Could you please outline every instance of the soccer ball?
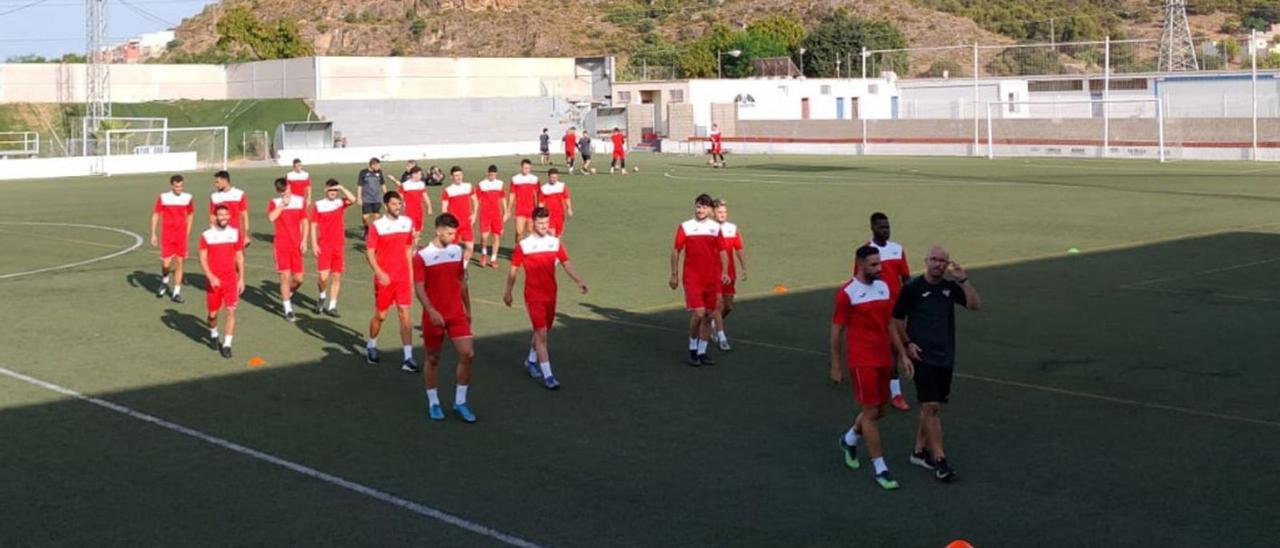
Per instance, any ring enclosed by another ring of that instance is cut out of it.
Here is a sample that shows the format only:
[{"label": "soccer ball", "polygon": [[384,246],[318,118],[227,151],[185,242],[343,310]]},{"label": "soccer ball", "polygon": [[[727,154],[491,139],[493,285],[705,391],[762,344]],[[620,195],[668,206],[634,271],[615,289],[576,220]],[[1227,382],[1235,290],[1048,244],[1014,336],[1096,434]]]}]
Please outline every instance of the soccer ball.
[{"label": "soccer ball", "polygon": [[592,168],[590,171],[591,174],[595,174],[597,173],[597,169],[596,168]]},{"label": "soccer ball", "polygon": [[632,169],[632,172],[638,172],[639,170],[638,166],[634,166]]},{"label": "soccer ball", "polygon": [[712,166],[714,165],[714,159],[708,159],[707,161],[707,165]]}]

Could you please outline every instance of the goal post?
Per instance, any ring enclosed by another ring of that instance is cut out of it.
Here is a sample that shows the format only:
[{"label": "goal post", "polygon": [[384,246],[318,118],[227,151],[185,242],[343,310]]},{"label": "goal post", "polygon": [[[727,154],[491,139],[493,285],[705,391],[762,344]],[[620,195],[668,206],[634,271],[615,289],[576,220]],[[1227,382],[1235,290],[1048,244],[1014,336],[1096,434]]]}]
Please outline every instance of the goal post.
[{"label": "goal post", "polygon": [[1164,162],[1168,159],[1165,137],[1165,115],[1162,101],[1156,97],[1133,97],[1135,98],[986,101],[986,153],[988,160],[1001,156],[1040,156],[1153,159]]},{"label": "goal post", "polygon": [[160,154],[183,152],[195,152],[197,169],[227,169],[229,147],[227,126],[205,126],[203,127],[174,127],[139,129],[112,129],[105,132],[105,156]]}]

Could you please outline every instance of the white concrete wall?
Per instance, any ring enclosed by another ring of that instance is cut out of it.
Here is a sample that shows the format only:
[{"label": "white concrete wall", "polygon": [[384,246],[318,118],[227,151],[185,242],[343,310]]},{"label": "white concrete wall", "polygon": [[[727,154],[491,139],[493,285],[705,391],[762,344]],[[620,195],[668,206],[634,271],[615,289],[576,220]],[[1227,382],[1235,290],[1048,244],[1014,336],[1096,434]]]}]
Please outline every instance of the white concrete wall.
[{"label": "white concrete wall", "polygon": [[295,98],[314,99],[317,91],[316,80],[316,66],[317,58],[294,59],[263,61],[227,66],[227,99],[238,99]]},{"label": "white concrete wall", "polygon": [[[1186,79],[1173,77],[1158,80],[1155,91],[1164,102],[1167,117],[1251,117],[1251,81],[1247,78],[1208,78]],[[1276,79],[1259,77],[1257,85],[1259,116],[1273,117],[1280,116],[1280,90]]]},{"label": "white concrete wall", "polygon": [[317,89],[315,98],[323,100],[468,98],[481,97],[529,97],[552,96],[589,99],[591,93],[590,74],[577,75],[575,58],[422,58],[400,57],[318,57],[316,61]]},{"label": "white concrete wall", "polygon": [[[126,103],[187,99],[208,100],[227,99],[227,73],[221,65],[118,64],[111,66],[111,101]],[[85,102],[86,64],[0,64],[0,103],[22,103]]]},{"label": "white concrete wall", "polygon": [[[857,97],[859,117],[869,119],[887,119],[891,117],[891,97],[897,94],[896,85],[885,79],[850,80],[844,79],[709,79],[689,81],[688,101],[694,107],[694,123],[699,126],[711,126],[711,103],[733,103],[737,96],[743,94],[752,96],[755,100],[753,105],[739,105],[738,118],[744,120],[802,120],[802,98],[809,98],[810,119],[837,119],[836,97],[845,97],[845,118],[850,120],[852,113],[850,98]],[[824,86],[829,87],[828,93],[823,93]]]},{"label": "white concrete wall", "polygon": [[[373,146],[323,149],[296,149],[279,151],[276,161],[279,166],[289,166],[293,158],[300,158],[305,165],[321,164],[363,164],[375,156],[385,162],[390,161],[422,160],[426,158],[478,158],[504,156],[524,156],[533,159],[539,154],[538,143],[534,140],[525,141],[449,144]],[[608,140],[593,139],[593,165],[607,166],[612,148]],[[556,138],[552,138],[551,154],[563,154],[563,145]]]},{"label": "white concrete wall", "polygon": [[[900,99],[898,119],[972,119],[974,114],[974,90],[973,81],[956,78],[945,80],[923,80],[909,81],[901,80],[897,82]],[[986,101],[1025,101],[1029,99],[1028,84],[1026,80],[978,80],[978,112],[985,117]],[[1018,111],[1006,112],[1004,117],[1024,117],[1027,113],[1026,107],[1018,107]]]},{"label": "white concrete wall", "polygon": [[198,168],[196,151],[148,155],[92,156],[0,160],[0,180],[21,179],[41,179],[86,176],[103,173],[110,175],[145,173],[165,173],[194,171]]}]

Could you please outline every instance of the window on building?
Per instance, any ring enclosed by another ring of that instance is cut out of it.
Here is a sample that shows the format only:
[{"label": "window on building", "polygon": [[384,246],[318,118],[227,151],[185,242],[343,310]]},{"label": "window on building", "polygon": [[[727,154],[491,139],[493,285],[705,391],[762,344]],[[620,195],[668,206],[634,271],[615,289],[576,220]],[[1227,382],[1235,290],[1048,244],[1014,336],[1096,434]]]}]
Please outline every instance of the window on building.
[{"label": "window on building", "polygon": [[830,95],[831,93],[831,86],[829,85],[824,85],[820,86],[820,91],[821,95]]},{"label": "window on building", "polygon": [[868,89],[868,93],[874,95],[874,94],[878,94],[878,84],[869,84]]},{"label": "window on building", "polygon": [[1017,105],[1012,102],[1016,100],[1016,94],[1009,91],[1007,99],[1009,101],[1008,108],[1008,113],[1017,113]]},{"label": "window on building", "polygon": [[783,86],[778,86],[778,88],[780,92],[783,96],[787,96],[789,95],[789,91],[788,86],[782,85]]},{"label": "window on building", "polygon": [[670,91],[670,101],[674,103],[680,103],[684,102],[684,90],[674,89]]},{"label": "window on building", "polygon": [[1082,91],[1084,87],[1084,81],[1077,79],[1070,79],[1068,80],[1058,80],[1032,81],[1028,83],[1028,89],[1030,93],[1043,92]]},{"label": "window on building", "polygon": [[631,101],[631,92],[627,91],[618,91],[618,102],[622,104],[629,104]]}]

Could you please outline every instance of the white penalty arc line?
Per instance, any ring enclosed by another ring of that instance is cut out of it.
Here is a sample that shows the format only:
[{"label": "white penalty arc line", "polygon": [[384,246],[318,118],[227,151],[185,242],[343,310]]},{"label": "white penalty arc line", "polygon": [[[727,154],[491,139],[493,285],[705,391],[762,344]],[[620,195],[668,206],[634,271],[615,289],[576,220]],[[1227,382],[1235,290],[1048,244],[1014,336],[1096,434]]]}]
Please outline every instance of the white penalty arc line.
[{"label": "white penalty arc line", "polygon": [[89,403],[136,420],[142,421],[257,460],[396,506],[409,511],[489,538],[509,545],[530,548],[541,548],[540,545],[422,504],[297,463],[133,409],[123,405],[83,394],[61,386],[5,368],[0,366],[0,374],[22,382]]},{"label": "white penalty arc line", "polygon": [[68,223],[34,222],[0,222],[0,225],[45,226],[79,228],[102,230],[119,233],[134,238],[134,243],[123,249],[104,255],[81,261],[26,271],[0,275],[0,280],[8,279],[83,266],[112,259],[134,251],[143,245],[144,240],[142,236],[134,232],[128,230],[112,227],[96,225]]}]

